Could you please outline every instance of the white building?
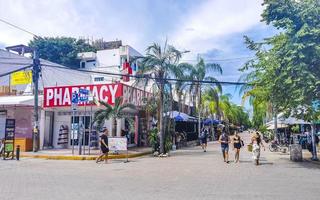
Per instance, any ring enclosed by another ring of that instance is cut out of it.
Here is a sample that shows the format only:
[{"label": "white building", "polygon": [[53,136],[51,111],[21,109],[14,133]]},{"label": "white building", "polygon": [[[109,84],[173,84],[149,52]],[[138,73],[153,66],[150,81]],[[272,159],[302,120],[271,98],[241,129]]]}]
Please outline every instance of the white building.
[{"label": "white building", "polygon": [[[112,76],[95,73],[91,73],[76,71],[48,61],[41,60],[42,69],[39,83],[40,96],[41,101],[40,122],[40,148],[70,148],[73,140],[76,145],[80,142],[74,140],[82,127],[84,134],[84,145],[89,145],[89,137],[91,129],[92,115],[99,107],[88,103],[87,106],[79,105],[76,111],[72,113],[70,101],[72,90],[79,90],[79,88],[88,88],[91,93],[95,93],[102,100],[108,100],[112,105],[115,97],[123,96],[124,100],[133,103],[140,107],[141,103],[141,97],[147,94],[140,89],[131,87],[134,80],[124,83],[120,76]],[[123,73],[122,66],[126,59],[128,61],[133,57],[142,55],[128,45],[118,45],[118,46],[95,52],[87,52],[79,54],[80,62],[80,69],[119,74]],[[10,114],[20,108],[18,107],[23,105],[24,112],[29,120],[25,128],[21,128],[26,131],[25,135],[30,138],[33,124],[32,119],[32,104],[30,104],[33,98],[30,92],[32,92],[30,84],[11,88],[17,90],[13,95],[22,95],[28,98],[28,104],[24,105],[15,100],[13,103],[8,102],[11,98],[7,96],[0,96],[0,102],[7,102],[2,104],[2,111],[9,113],[6,117],[14,118],[15,114]],[[0,68],[0,72],[9,71],[19,68],[19,66],[26,66],[32,64],[32,59],[6,51],[0,49]],[[135,125],[131,142],[137,144],[146,144],[146,131],[142,129],[141,123],[147,122],[147,116],[136,115],[131,118]],[[128,122],[123,119],[118,121],[117,136],[120,136],[121,129],[128,128]],[[1,86],[7,86],[10,80],[9,76],[0,78]],[[105,125],[111,131],[111,121],[107,121]],[[71,127],[76,127],[75,135],[71,133]],[[73,113],[76,117],[71,117]],[[24,110],[28,109],[28,113]]]}]

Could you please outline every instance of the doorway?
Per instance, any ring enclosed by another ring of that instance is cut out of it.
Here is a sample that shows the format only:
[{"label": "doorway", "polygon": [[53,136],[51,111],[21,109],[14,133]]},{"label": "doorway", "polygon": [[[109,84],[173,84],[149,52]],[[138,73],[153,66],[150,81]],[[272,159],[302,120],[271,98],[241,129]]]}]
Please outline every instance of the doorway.
[{"label": "doorway", "polygon": [[45,123],[46,125],[44,129],[44,142],[43,144],[44,148],[53,148],[53,143],[54,121],[54,112],[50,111],[45,111]]}]

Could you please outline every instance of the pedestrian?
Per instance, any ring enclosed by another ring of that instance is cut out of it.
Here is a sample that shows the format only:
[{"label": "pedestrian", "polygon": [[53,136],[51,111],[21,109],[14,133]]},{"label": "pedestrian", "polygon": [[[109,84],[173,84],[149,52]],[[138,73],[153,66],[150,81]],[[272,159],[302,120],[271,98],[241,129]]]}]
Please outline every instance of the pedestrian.
[{"label": "pedestrian", "polygon": [[263,143],[262,144],[262,140],[260,134],[258,132],[254,132],[254,133],[251,138],[252,149],[253,157],[254,161],[256,165],[259,165],[259,161],[260,157],[261,147],[263,147],[265,152],[265,147]]},{"label": "pedestrian", "polygon": [[202,133],[201,131],[200,138],[201,146],[204,152],[206,152],[207,144],[208,134],[208,130],[205,128],[203,128]]},{"label": "pedestrian", "polygon": [[108,160],[108,154],[109,150],[108,143],[108,129],[106,128],[103,129],[103,133],[100,137],[100,144],[101,152],[102,152],[96,160],[96,163],[100,162],[104,160],[106,164]]},{"label": "pedestrian", "polygon": [[226,132],[225,133],[225,129],[223,129],[222,133],[219,138],[219,143],[221,144],[221,148],[223,156],[224,162],[229,163],[228,157],[229,158],[228,152],[229,148],[230,139]]},{"label": "pedestrian", "polygon": [[240,152],[241,147],[244,146],[243,140],[242,140],[237,131],[236,130],[234,136],[232,140],[233,141],[233,145],[235,153],[235,161],[233,162],[237,163],[239,162]]}]

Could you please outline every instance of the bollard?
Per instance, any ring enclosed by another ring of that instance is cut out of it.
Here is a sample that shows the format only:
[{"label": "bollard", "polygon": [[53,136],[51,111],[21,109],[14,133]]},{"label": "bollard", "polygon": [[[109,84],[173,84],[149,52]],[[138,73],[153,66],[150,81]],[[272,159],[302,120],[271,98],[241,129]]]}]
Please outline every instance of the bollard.
[{"label": "bollard", "polygon": [[20,157],[20,145],[17,145],[16,152],[16,160],[19,161]]}]

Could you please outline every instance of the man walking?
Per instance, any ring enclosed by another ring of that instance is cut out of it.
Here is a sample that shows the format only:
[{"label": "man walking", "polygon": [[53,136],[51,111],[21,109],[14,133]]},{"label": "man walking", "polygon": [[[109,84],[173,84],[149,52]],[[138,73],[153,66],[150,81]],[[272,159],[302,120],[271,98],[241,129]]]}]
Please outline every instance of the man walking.
[{"label": "man walking", "polygon": [[221,144],[221,148],[223,156],[224,162],[229,163],[228,157],[229,158],[228,154],[230,139],[228,135],[226,134],[225,129],[224,129],[221,136],[219,138],[219,143]]},{"label": "man walking", "polygon": [[100,162],[104,160],[106,164],[108,160],[108,154],[109,150],[108,143],[108,129],[106,128],[104,128],[103,133],[100,137],[101,137],[100,141],[101,155],[96,159],[96,163]]}]

